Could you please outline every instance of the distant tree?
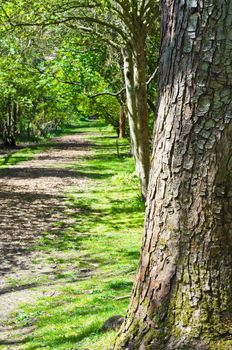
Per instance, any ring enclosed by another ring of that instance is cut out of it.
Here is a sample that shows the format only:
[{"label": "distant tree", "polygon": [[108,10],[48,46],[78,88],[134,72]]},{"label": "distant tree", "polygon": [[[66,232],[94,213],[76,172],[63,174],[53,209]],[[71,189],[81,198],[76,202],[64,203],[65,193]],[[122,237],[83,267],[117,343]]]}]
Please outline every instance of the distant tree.
[{"label": "distant tree", "polygon": [[[49,45],[46,36],[46,32],[40,32],[38,36],[35,34],[32,40],[30,35],[24,35],[17,31],[11,32],[3,31],[3,35],[0,44],[0,50],[1,54],[0,61],[0,91],[1,95],[0,108],[0,131],[1,137],[5,144],[12,146],[16,144],[17,140],[40,136],[46,134],[47,131],[64,120],[65,116],[64,111],[65,105],[65,101],[62,97],[62,93],[57,91],[58,85],[47,73],[46,68],[46,55],[49,51]],[[46,50],[43,46],[45,40],[47,42]],[[0,30],[4,29],[1,26]]]},{"label": "distant tree", "polygon": [[102,97],[97,101],[90,100],[89,95],[109,89],[109,84],[114,84],[113,76],[117,75],[117,65],[107,65],[108,56],[106,45],[93,44],[88,37],[78,36],[68,28],[60,27],[46,28],[18,27],[5,29],[0,25],[2,37],[0,41],[0,91],[2,98],[0,102],[0,136],[5,144],[13,146],[22,139],[34,139],[40,136],[46,136],[50,131],[68,120],[72,122],[85,115],[89,115],[98,113],[100,117],[113,125],[117,130],[119,125],[120,103],[113,97]]},{"label": "distant tree", "polygon": [[63,0],[58,1],[52,0],[49,3],[44,1],[32,3],[30,0],[19,0],[17,7],[17,11],[14,10],[13,2],[9,2],[7,9],[3,7],[3,12],[9,23],[15,26],[45,26],[53,24],[63,24],[76,30],[81,30],[92,35],[93,39],[103,40],[106,43],[121,52],[123,58],[124,76],[126,91],[126,98],[127,112],[130,130],[132,152],[134,156],[136,165],[136,172],[140,179],[142,196],[146,197],[149,176],[150,164],[149,141],[149,114],[147,102],[148,98],[147,93],[147,68],[146,55],[147,41],[149,34],[154,26],[155,21],[159,16],[158,0],[130,0],[126,1],[116,0],[96,0],[98,1],[74,0],[71,4]]},{"label": "distant tree", "polygon": [[[112,87],[116,88],[121,85],[121,77],[117,65],[109,62],[109,55],[106,45],[100,44],[98,42],[94,43],[88,36],[78,35],[72,31],[66,29],[66,36],[64,29],[62,38],[53,61],[50,63],[50,70],[55,80],[59,83],[64,85],[70,93],[69,103],[76,108],[75,112],[86,116],[96,114],[101,118],[114,126],[116,130],[119,126],[119,119],[120,101],[113,98]],[[108,93],[101,93],[108,90]]]},{"label": "distant tree", "polygon": [[147,350],[193,350],[232,349],[232,178],[232,43],[231,39],[232,17],[232,2],[220,0],[176,1],[162,0],[162,39],[160,65],[159,105],[150,181],[147,202],[145,231],[139,268],[133,291],[129,310],[114,349]]}]

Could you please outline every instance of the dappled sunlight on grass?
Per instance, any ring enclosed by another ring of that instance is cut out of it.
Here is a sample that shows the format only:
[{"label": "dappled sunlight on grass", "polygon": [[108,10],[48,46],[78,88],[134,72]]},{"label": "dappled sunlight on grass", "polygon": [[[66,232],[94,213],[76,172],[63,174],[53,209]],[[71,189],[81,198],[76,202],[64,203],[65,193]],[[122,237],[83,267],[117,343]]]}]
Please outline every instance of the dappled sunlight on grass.
[{"label": "dappled sunlight on grass", "polygon": [[34,148],[26,147],[18,150],[17,147],[15,150],[11,151],[10,151],[6,149],[6,153],[4,156],[4,154],[0,156],[0,169],[3,168],[4,168],[10,165],[15,165],[24,161],[30,160],[33,156],[36,153],[42,150],[43,147],[42,146],[40,147],[32,147]]},{"label": "dappled sunlight on grass", "polygon": [[[52,230],[45,232],[31,249],[47,252],[47,263],[55,266],[52,272],[51,290],[55,284],[59,291],[53,295],[40,298],[35,305],[23,305],[15,321],[17,326],[26,326],[19,316],[23,312],[28,323],[34,322],[35,328],[31,335],[24,340],[22,350],[47,349],[107,350],[115,337],[115,331],[104,333],[100,330],[106,319],[116,314],[124,315],[127,307],[139,256],[139,250],[143,228],[144,205],[140,199],[138,181],[134,174],[133,160],[129,155],[129,146],[127,141],[120,139],[120,157],[117,156],[117,151],[115,147],[115,139],[110,128],[102,128],[102,133],[99,137],[95,127],[91,127],[92,134],[88,139],[95,144],[90,154],[66,165],[66,168],[80,172],[88,177],[88,183],[84,189],[72,187],[66,197],[64,213],[67,220],[57,221],[53,226]],[[71,129],[74,133],[84,129]]]}]

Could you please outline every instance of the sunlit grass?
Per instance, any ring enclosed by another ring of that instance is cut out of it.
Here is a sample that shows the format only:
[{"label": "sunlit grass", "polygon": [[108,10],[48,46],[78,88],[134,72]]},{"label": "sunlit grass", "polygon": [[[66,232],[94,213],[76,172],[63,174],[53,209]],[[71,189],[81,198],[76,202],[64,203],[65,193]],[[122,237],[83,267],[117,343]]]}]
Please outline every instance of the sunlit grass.
[{"label": "sunlit grass", "polygon": [[[119,153],[118,158],[115,135],[110,127],[102,127],[99,137],[99,129],[94,126],[90,129],[85,124],[82,128],[72,129],[71,133],[91,130],[91,140],[94,144],[93,151],[86,157],[67,165],[69,169],[78,170],[87,175],[88,184],[84,190],[75,187],[68,193],[66,198],[67,216],[72,218],[72,222],[68,227],[62,221],[54,223],[54,229],[50,232],[45,232],[34,248],[49,253],[46,262],[57,265],[54,284],[59,284],[57,295],[40,298],[35,305],[24,305],[16,315],[15,322],[18,327],[35,322],[35,330],[21,345],[22,350],[45,349],[60,350],[64,349],[93,350],[102,350],[109,349],[115,337],[115,331],[104,333],[100,330],[104,322],[110,317],[117,314],[124,315],[127,307],[139,256],[139,250],[143,225],[144,206],[140,198],[138,181],[134,174],[134,165],[133,160],[129,155],[129,146],[127,140],[120,140]],[[61,257],[57,257],[57,253],[61,253]]]},{"label": "sunlit grass", "polygon": [[15,165],[24,161],[26,161],[32,159],[34,154],[37,153],[42,150],[42,145],[41,147],[29,148],[31,147],[26,147],[20,150],[17,150],[13,151],[6,155],[0,156],[0,169],[3,168],[5,168],[9,166]]}]

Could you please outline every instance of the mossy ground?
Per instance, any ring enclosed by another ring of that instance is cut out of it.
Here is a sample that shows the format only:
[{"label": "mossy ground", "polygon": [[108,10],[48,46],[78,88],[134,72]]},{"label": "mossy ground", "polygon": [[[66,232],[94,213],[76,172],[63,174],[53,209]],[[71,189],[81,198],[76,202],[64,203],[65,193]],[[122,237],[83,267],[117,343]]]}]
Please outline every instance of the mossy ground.
[{"label": "mossy ground", "polygon": [[[83,123],[84,125],[66,129],[63,133],[91,133],[88,138],[92,143],[91,152],[76,161],[65,166],[70,169],[79,171],[88,178],[88,185],[83,189],[73,187],[66,196],[66,207],[70,222],[67,227],[67,222],[60,221],[54,222],[54,229],[50,232],[45,232],[31,249],[45,252],[47,263],[56,265],[56,282],[59,286],[57,294],[39,298],[36,303],[23,305],[11,318],[9,323],[20,329],[33,323],[34,331],[20,343],[20,349],[25,350],[43,349],[62,350],[66,349],[91,350],[102,350],[109,349],[115,337],[115,331],[102,333],[101,328],[104,322],[110,317],[117,314],[124,315],[127,307],[139,256],[139,251],[143,226],[144,206],[140,198],[138,181],[134,174],[134,161],[129,155],[129,143],[125,140],[120,140],[119,152],[120,156],[117,155],[116,140],[113,130],[109,127]],[[31,155],[29,150],[19,152],[27,155]],[[45,275],[43,282],[47,291]],[[11,282],[25,284],[25,281]],[[35,259],[34,264],[39,263]]]}]

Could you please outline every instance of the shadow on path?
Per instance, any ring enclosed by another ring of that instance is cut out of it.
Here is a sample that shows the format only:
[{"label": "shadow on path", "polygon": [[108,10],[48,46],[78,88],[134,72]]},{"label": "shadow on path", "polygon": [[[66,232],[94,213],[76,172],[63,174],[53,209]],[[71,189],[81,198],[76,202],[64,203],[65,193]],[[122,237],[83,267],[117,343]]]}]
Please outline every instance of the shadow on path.
[{"label": "shadow on path", "polygon": [[[68,186],[76,186],[81,187],[85,185],[87,180],[95,175],[90,173],[83,173],[76,171],[65,169],[66,164],[76,160],[77,158],[89,153],[90,142],[85,141],[80,135],[68,135],[53,140],[54,144],[49,144],[50,148],[38,154],[31,160],[9,168],[0,170],[0,277],[18,270],[28,270],[31,258],[30,248],[42,232],[50,230],[54,221],[65,221],[66,216],[65,194],[68,190]],[[0,279],[0,288],[3,285]]]}]

